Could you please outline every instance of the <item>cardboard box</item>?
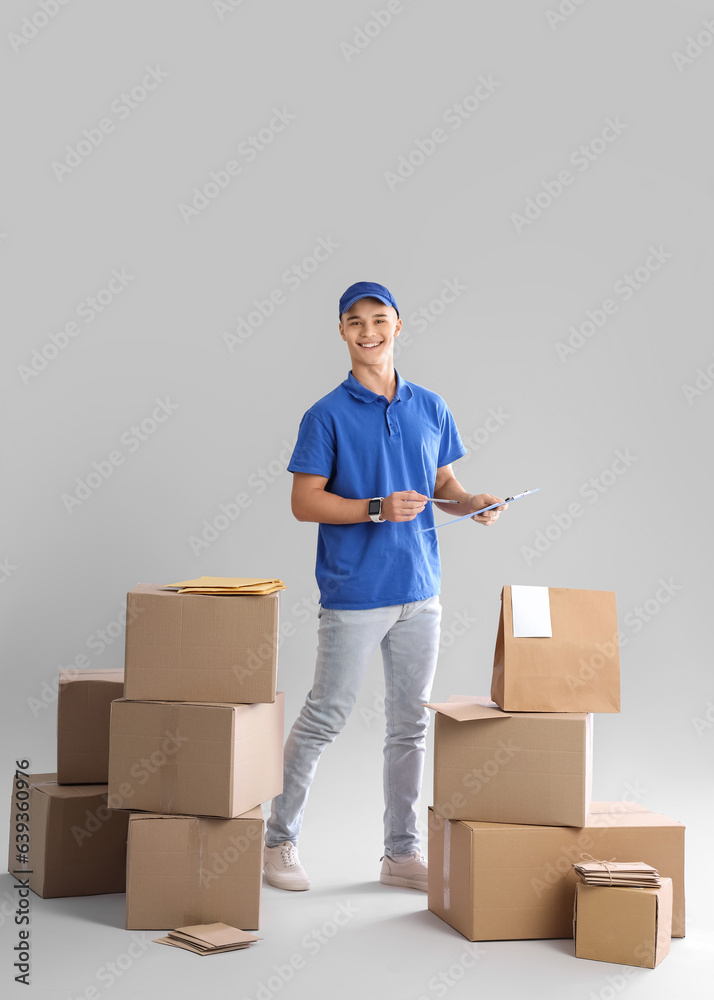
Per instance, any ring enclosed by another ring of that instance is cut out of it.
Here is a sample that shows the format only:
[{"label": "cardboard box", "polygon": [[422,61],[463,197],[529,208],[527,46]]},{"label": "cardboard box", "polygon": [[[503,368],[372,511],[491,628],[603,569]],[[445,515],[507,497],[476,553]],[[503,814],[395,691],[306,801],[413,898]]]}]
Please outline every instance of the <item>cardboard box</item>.
[{"label": "cardboard box", "polygon": [[61,670],[58,691],[57,737],[57,779],[59,784],[106,783],[108,778],[109,733],[111,701],[123,697],[123,669],[106,669],[102,670]]},{"label": "cardboard box", "polygon": [[169,929],[189,925],[220,922],[246,930],[258,930],[260,918],[260,895],[262,878],[264,825],[261,808],[257,807],[236,818],[230,819],[136,813],[130,814],[127,859],[127,898],[126,929]]},{"label": "cardboard box", "polygon": [[585,828],[577,828],[443,820],[429,809],[429,909],[471,941],[560,938],[572,938],[575,887],[579,880],[571,866],[584,852],[598,858],[643,858],[673,882],[672,936],[683,937],[685,932],[684,895],[684,825],[672,819],[627,802],[593,803]]},{"label": "cardboard box", "polygon": [[120,700],[112,702],[109,775],[109,789],[113,808],[224,817],[235,817],[282,792],[283,771],[283,729],[284,695],[279,692],[274,703],[239,704],[235,705]]},{"label": "cardboard box", "polygon": [[669,954],[671,934],[673,899],[672,879],[666,877],[659,888],[647,888],[596,886],[580,882],[576,885],[573,929],[575,957],[653,969]]},{"label": "cardboard box", "polygon": [[274,702],[276,693],[279,604],[280,591],[267,595],[193,595],[164,590],[155,585],[139,584],[128,593],[125,658],[125,698],[133,700],[158,700],[215,703],[241,703]]},{"label": "cardboard box", "polygon": [[493,666],[491,699],[505,711],[566,712],[592,712],[611,713],[620,711],[619,637],[615,598],[612,592],[537,587],[516,588],[517,595],[526,591],[547,591],[551,636],[514,635],[514,611],[511,586],[504,586],[501,596],[502,602]]},{"label": "cardboard box", "polygon": [[[127,814],[107,809],[107,785],[103,784],[71,786],[56,784],[56,773],[33,774],[26,779],[30,786],[27,790],[16,776],[13,785],[8,863],[8,871],[18,879],[29,878],[29,887],[42,898],[125,892],[126,864]],[[18,817],[29,802],[29,850],[27,863],[18,860],[18,848],[21,843]]]},{"label": "cardboard box", "polygon": [[505,713],[486,697],[453,696],[445,703],[428,704],[436,713],[434,747],[434,811],[443,818],[512,823],[581,827],[585,824],[591,800],[592,778],[592,715],[585,713]]}]

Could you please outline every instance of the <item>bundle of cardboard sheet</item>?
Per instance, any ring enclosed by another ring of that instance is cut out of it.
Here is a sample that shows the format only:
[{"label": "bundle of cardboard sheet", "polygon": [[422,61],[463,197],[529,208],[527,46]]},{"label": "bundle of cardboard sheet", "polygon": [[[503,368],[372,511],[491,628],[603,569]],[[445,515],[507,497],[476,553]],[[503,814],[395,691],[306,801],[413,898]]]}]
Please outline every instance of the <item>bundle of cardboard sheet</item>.
[{"label": "bundle of cardboard sheet", "polygon": [[155,943],[159,943],[178,948],[184,949],[203,956],[216,954],[243,949],[262,938],[237,928],[232,927],[222,922],[215,923],[187,926],[170,931],[166,937],[155,939]]},{"label": "bundle of cardboard sheet", "polygon": [[212,577],[202,576],[196,579],[167,585],[162,589],[171,590],[183,594],[244,595],[252,594],[257,595],[266,595],[281,590],[286,589],[284,584],[280,579],[258,578],[246,578]]},{"label": "bundle of cardboard sheet", "polygon": [[642,862],[626,862],[604,861],[600,862],[593,860],[573,864],[574,869],[584,883],[596,885],[644,887],[660,887],[661,879],[656,869]]},{"label": "bundle of cardboard sheet", "polygon": [[[436,712],[434,742],[434,805],[429,811],[429,909],[472,941],[573,937],[573,906],[579,881],[572,865],[588,858],[620,859],[639,855],[655,867],[627,865],[620,874],[639,881],[608,892],[671,893],[671,925],[666,924],[664,896],[656,931],[684,937],[684,825],[632,802],[591,802],[594,712],[620,712],[618,625],[614,593],[541,587],[504,586],[493,663],[491,697],[457,696],[428,705]],[[633,964],[645,964],[653,959],[650,953]],[[586,893],[601,887],[579,884]],[[624,896],[609,899],[623,907]],[[608,864],[614,882],[616,866]]]}]

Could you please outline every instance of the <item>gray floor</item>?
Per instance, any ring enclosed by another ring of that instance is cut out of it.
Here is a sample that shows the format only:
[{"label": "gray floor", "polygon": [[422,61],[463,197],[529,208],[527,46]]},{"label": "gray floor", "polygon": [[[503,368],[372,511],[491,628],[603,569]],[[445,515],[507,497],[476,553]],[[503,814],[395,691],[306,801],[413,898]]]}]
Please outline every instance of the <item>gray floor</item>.
[{"label": "gray floor", "polygon": [[[426,893],[383,886],[379,882],[378,802],[364,814],[364,822],[341,840],[324,837],[331,805],[333,833],[350,805],[347,791],[335,794],[334,782],[324,780],[316,788],[301,836],[300,854],[314,884],[309,892],[288,893],[263,884],[261,940],[246,951],[207,959],[152,943],[161,933],[124,931],[124,895],[45,900],[32,896],[32,993],[53,1000],[94,1000],[109,993],[112,998],[194,997],[208,987],[214,996],[268,1000],[272,997],[331,997],[360,998],[370,996],[409,1000],[497,996],[505,999],[547,995],[554,1000],[612,1000],[626,990],[626,997],[669,1000],[676,995],[691,1000],[710,998],[714,964],[711,880],[697,877],[707,853],[706,816],[687,814],[687,938],[673,940],[671,953],[656,970],[645,970],[574,959],[571,940],[471,943],[426,909]],[[11,922],[3,921],[1,950],[8,967],[14,936]],[[12,899],[10,875],[0,881],[2,900]],[[360,806],[371,805],[361,794]]]}]

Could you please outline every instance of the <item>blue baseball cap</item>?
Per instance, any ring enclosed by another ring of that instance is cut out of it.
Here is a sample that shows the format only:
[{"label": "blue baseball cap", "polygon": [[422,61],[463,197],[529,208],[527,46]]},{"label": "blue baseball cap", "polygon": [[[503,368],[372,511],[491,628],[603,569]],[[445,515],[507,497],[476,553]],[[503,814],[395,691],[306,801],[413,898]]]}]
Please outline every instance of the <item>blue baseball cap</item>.
[{"label": "blue baseball cap", "polygon": [[380,284],[373,282],[362,281],[352,284],[343,294],[339,303],[339,317],[351,307],[357,300],[367,297],[377,298],[385,304],[393,307],[399,317],[399,310],[392,294],[386,287]]}]

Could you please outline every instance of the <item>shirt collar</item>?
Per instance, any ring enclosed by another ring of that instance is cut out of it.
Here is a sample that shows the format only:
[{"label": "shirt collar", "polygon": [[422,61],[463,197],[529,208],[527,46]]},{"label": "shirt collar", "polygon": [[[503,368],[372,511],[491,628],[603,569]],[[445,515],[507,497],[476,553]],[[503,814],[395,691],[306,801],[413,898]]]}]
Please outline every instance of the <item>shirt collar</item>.
[{"label": "shirt collar", "polygon": [[[350,371],[347,378],[343,381],[342,385],[353,397],[364,402],[373,402],[384,397],[368,389],[359,382]],[[400,400],[405,401],[413,396],[413,391],[407,382],[400,376],[399,372],[395,370],[396,380],[396,390],[393,400]]]}]

